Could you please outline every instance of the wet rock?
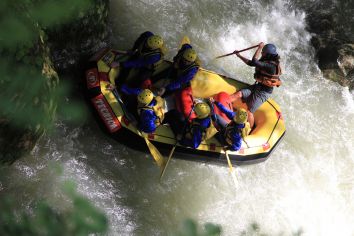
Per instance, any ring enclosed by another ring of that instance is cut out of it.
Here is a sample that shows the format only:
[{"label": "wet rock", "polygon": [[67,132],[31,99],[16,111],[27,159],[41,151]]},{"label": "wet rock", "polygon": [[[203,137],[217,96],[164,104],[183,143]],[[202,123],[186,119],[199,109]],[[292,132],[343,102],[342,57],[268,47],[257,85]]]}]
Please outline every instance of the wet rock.
[{"label": "wet rock", "polygon": [[[76,83],[80,83],[80,77],[83,72],[80,68],[85,60],[95,51],[103,45],[107,43],[107,39],[110,33],[108,24],[109,0],[93,0],[91,7],[74,21],[57,27],[40,31],[38,35],[38,43],[34,43],[33,47],[23,52],[20,57],[26,56],[27,61],[22,60],[25,65],[34,63],[33,68],[42,72],[46,80],[43,87],[33,100],[31,105],[39,107],[39,109],[44,116],[48,117],[44,122],[32,123],[28,125],[19,125],[5,114],[0,113],[0,164],[4,163],[11,164],[19,158],[32,150],[38,140],[46,131],[47,127],[45,122],[53,122],[56,116],[58,103],[51,95],[52,91],[56,91],[59,80],[63,79],[62,75],[67,74],[71,74],[75,79]],[[39,64],[35,61],[39,54]],[[27,106],[27,104],[21,104],[21,106]],[[2,80],[0,79],[0,85]]]},{"label": "wet rock", "polygon": [[109,6],[109,0],[92,0],[93,3],[89,9],[84,14],[79,16],[75,21],[50,30],[46,32],[48,36],[48,44],[52,53],[52,60],[59,74],[77,74],[80,70],[83,64],[93,53],[98,51],[99,49],[108,45],[108,39],[111,32],[108,22]]},{"label": "wet rock", "polygon": [[298,2],[297,4],[304,9],[307,14],[308,29],[313,35],[311,42],[315,49],[319,67],[322,71],[325,78],[335,81],[343,86],[347,86],[353,89],[354,87],[353,73],[354,63],[354,26],[353,7],[351,1],[343,1],[325,0],[323,1],[315,1],[311,3]]}]

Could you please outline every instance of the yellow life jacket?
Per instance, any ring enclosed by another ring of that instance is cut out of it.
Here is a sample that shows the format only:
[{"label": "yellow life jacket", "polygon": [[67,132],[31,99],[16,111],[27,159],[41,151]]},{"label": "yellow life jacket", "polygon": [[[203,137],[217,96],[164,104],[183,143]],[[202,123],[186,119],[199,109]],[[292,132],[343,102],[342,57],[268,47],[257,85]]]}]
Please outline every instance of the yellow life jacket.
[{"label": "yellow life jacket", "polygon": [[141,112],[143,110],[152,110],[156,116],[155,125],[158,126],[162,123],[164,119],[165,107],[165,100],[159,96],[157,96],[154,98],[156,101],[156,105],[152,106],[150,106],[139,104],[137,109],[139,116]]},{"label": "yellow life jacket", "polygon": [[241,129],[241,134],[242,138],[244,138],[249,135],[249,134],[251,130],[250,124],[251,123],[247,122],[245,123],[245,127]]},{"label": "yellow life jacket", "polygon": [[282,82],[279,77],[282,73],[281,69],[280,64],[273,61],[263,61],[267,63],[274,64],[276,67],[276,74],[270,74],[265,71],[260,69],[256,67],[256,70],[254,76],[255,80],[260,83],[266,86],[271,87],[279,87],[282,83]]},{"label": "yellow life jacket", "polygon": [[202,140],[207,140],[213,137],[218,131],[215,127],[212,121],[210,123],[209,127],[207,128],[201,126],[198,119],[193,119],[187,130],[186,129],[185,137],[189,139],[192,139],[193,135],[192,132],[192,128],[197,127],[201,130],[202,134]]}]

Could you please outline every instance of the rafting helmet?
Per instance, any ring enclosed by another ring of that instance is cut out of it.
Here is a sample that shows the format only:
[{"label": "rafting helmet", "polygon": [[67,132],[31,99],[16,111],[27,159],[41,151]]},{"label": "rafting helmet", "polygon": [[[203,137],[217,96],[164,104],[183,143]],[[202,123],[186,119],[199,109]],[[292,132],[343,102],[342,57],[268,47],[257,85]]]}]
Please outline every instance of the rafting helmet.
[{"label": "rafting helmet", "polygon": [[147,40],[147,45],[149,48],[154,50],[162,47],[163,45],[163,41],[162,37],[161,37],[157,35],[154,35],[150,36]]},{"label": "rafting helmet", "polygon": [[267,44],[263,47],[262,52],[262,54],[264,54],[277,55],[276,46],[273,44]]},{"label": "rafting helmet", "polygon": [[183,53],[183,59],[189,62],[194,62],[196,60],[197,56],[197,54],[195,50],[191,48],[186,49]]},{"label": "rafting helmet", "polygon": [[137,99],[139,103],[146,105],[150,104],[154,97],[154,96],[151,90],[147,89],[144,89],[143,91],[139,93]]},{"label": "rafting helmet", "polygon": [[238,110],[236,114],[233,118],[234,122],[238,124],[242,124],[246,123],[247,119],[248,119],[248,115],[247,111],[243,108],[242,108],[238,109]]},{"label": "rafting helmet", "polygon": [[206,118],[210,113],[211,110],[209,105],[207,103],[203,102],[199,103],[197,103],[194,108],[194,110],[197,116],[197,118],[202,119]]}]

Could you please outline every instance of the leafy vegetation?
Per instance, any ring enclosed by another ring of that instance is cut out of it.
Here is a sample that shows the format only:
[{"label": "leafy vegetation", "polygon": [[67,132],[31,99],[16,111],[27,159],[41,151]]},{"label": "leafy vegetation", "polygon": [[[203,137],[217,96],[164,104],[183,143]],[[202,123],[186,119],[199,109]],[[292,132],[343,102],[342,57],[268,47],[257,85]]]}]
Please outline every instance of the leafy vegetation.
[{"label": "leafy vegetation", "polygon": [[70,182],[66,182],[64,185],[64,191],[72,203],[72,205],[69,210],[63,211],[59,211],[48,204],[47,202],[43,201],[38,202],[32,210],[33,212],[30,214],[21,209],[20,213],[13,210],[14,203],[9,200],[9,198],[2,199],[0,202],[0,235],[6,236],[15,235],[19,236],[26,235],[88,235],[94,233],[105,233],[108,228],[108,222],[106,216],[86,199],[81,196],[76,192],[74,184]]},{"label": "leafy vegetation", "polygon": [[204,224],[202,230],[195,221],[191,219],[187,219],[183,222],[181,230],[174,235],[179,236],[220,236],[222,231],[221,226],[215,224],[209,223]]},{"label": "leafy vegetation", "polygon": [[[47,40],[47,31],[64,24],[73,21],[79,16],[83,15],[90,5],[89,0],[78,0],[74,1],[66,0],[1,0],[0,5],[0,97],[0,162],[6,162],[10,163],[22,155],[24,151],[30,150],[41,135],[52,126],[58,109],[58,104],[68,92],[68,86],[59,83],[59,78],[53,66]],[[65,104],[62,108],[64,114],[70,113],[72,117],[80,118],[80,114],[73,104]]]}]

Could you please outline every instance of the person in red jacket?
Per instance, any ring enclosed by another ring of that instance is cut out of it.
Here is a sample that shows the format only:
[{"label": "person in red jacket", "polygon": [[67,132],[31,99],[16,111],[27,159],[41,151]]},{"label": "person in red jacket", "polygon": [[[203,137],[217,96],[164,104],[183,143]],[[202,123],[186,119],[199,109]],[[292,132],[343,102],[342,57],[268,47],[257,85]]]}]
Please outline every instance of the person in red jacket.
[{"label": "person in red jacket", "polygon": [[[200,65],[198,60],[196,51],[192,47],[190,44],[184,44],[177,54],[174,58],[173,68],[172,75],[172,82],[167,85],[166,87],[162,88],[159,94],[171,94],[172,92],[176,92],[176,100],[179,111],[183,113],[184,117],[187,118],[192,108],[193,102],[192,91],[190,82],[194,77],[198,71]],[[190,116],[190,120],[196,117],[193,113],[191,118]]]}]

